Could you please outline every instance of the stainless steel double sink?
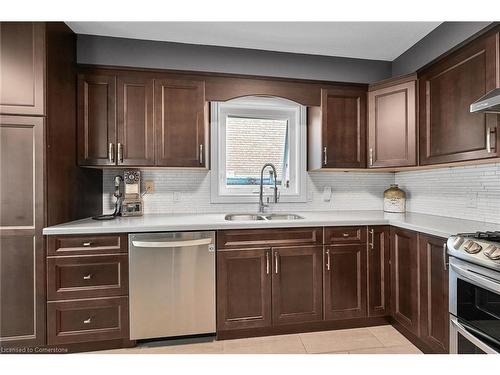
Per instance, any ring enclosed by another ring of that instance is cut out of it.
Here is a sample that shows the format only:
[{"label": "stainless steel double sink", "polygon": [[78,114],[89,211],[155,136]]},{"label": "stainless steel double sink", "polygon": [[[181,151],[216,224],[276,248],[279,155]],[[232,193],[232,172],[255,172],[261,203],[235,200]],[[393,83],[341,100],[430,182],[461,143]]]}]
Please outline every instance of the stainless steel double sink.
[{"label": "stainless steel double sink", "polygon": [[230,221],[260,221],[281,220],[293,220],[304,219],[300,216],[295,214],[276,213],[274,214],[229,214],[225,216],[225,220]]}]

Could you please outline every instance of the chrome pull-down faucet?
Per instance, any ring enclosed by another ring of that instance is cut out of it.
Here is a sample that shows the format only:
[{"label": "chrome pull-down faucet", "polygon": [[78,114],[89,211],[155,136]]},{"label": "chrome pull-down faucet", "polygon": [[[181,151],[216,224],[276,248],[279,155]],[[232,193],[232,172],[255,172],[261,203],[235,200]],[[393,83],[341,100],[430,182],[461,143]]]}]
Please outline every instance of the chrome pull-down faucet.
[{"label": "chrome pull-down faucet", "polygon": [[278,195],[277,178],[277,174],[275,166],[271,163],[267,163],[261,168],[260,181],[259,202],[259,213],[263,213],[265,208],[269,206],[268,204],[264,204],[263,199],[263,177],[264,171],[267,167],[271,167],[272,171],[271,170],[270,175],[273,175],[274,185],[274,203],[277,203],[279,198]]}]

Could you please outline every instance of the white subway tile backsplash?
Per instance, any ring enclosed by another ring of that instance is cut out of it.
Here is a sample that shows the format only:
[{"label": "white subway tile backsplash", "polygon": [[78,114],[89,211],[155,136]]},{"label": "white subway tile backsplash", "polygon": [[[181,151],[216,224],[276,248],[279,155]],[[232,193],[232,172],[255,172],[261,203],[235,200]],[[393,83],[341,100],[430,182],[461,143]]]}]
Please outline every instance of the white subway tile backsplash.
[{"label": "white subway tile backsplash", "polygon": [[[395,183],[399,184],[401,188],[407,192],[407,210],[413,212],[431,214],[482,221],[500,223],[500,164],[486,164],[476,166],[454,167],[430,170],[402,172],[395,173]],[[476,200],[474,205],[474,195]]]},{"label": "white subway tile backsplash", "polygon": [[[347,172],[312,172],[308,174],[308,203],[279,203],[272,208],[276,211],[379,210],[383,209],[383,191],[392,183],[396,183],[407,192],[407,211],[414,212],[500,223],[500,164],[483,165],[391,173]],[[155,192],[144,196],[145,213],[178,213],[245,212],[257,210],[257,195],[254,204],[210,204],[210,172],[198,170],[142,170],[142,180],[154,180]],[[105,213],[113,211],[113,177],[117,174],[123,174],[123,170],[105,170],[103,174],[103,209]],[[323,202],[323,191],[325,186],[332,187],[332,196],[329,202]],[[475,204],[471,204],[471,195],[475,195]],[[175,192],[181,192],[177,196],[178,200],[174,200]]]},{"label": "white subway tile backsplash", "polygon": [[[317,172],[308,174],[308,203],[279,203],[273,206],[274,211],[313,210],[382,210],[382,193],[394,180],[394,176],[391,172],[382,174],[361,172]],[[240,212],[257,211],[258,199],[256,195],[254,204],[210,204],[210,172],[197,170],[142,170],[142,180],[153,180],[155,185],[155,193],[144,195],[144,207],[145,213],[176,213],[187,212],[191,213],[206,212]],[[103,209],[105,213],[113,211],[113,177],[117,174],[123,174],[123,170],[105,170],[103,174]],[[332,190],[332,199],[328,202],[324,202],[322,198],[324,186],[330,186]],[[179,201],[174,201],[174,192],[181,192]]]}]

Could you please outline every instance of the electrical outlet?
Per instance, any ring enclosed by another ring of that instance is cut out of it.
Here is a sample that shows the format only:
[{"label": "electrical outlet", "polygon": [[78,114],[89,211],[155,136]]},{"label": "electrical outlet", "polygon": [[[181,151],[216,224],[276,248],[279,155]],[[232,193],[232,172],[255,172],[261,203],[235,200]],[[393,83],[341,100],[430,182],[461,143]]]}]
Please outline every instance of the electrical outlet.
[{"label": "electrical outlet", "polygon": [[178,202],[180,201],[182,196],[182,192],[176,191],[174,192],[173,193],[173,200],[174,202]]},{"label": "electrical outlet", "polygon": [[477,202],[478,196],[477,192],[472,192],[474,193],[469,193],[467,199],[467,208],[477,208]]},{"label": "electrical outlet", "polygon": [[152,180],[145,180],[144,183],[145,192],[148,193],[153,193],[154,191],[154,181]]}]

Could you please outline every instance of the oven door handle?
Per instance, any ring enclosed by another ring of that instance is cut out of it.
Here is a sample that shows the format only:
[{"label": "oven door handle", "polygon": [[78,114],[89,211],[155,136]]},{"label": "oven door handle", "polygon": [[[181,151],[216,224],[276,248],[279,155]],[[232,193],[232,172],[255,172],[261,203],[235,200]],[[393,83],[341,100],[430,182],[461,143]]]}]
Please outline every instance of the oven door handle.
[{"label": "oven door handle", "polygon": [[480,340],[472,334],[459,322],[457,318],[450,316],[450,321],[457,331],[459,333],[463,336],[469,341],[477,347],[483,351],[488,354],[498,354],[498,352]]},{"label": "oven door handle", "polygon": [[486,277],[474,272],[467,269],[461,267],[455,264],[451,263],[450,266],[453,271],[458,275],[466,279],[479,286],[487,289],[500,294],[500,283],[493,279]]}]

